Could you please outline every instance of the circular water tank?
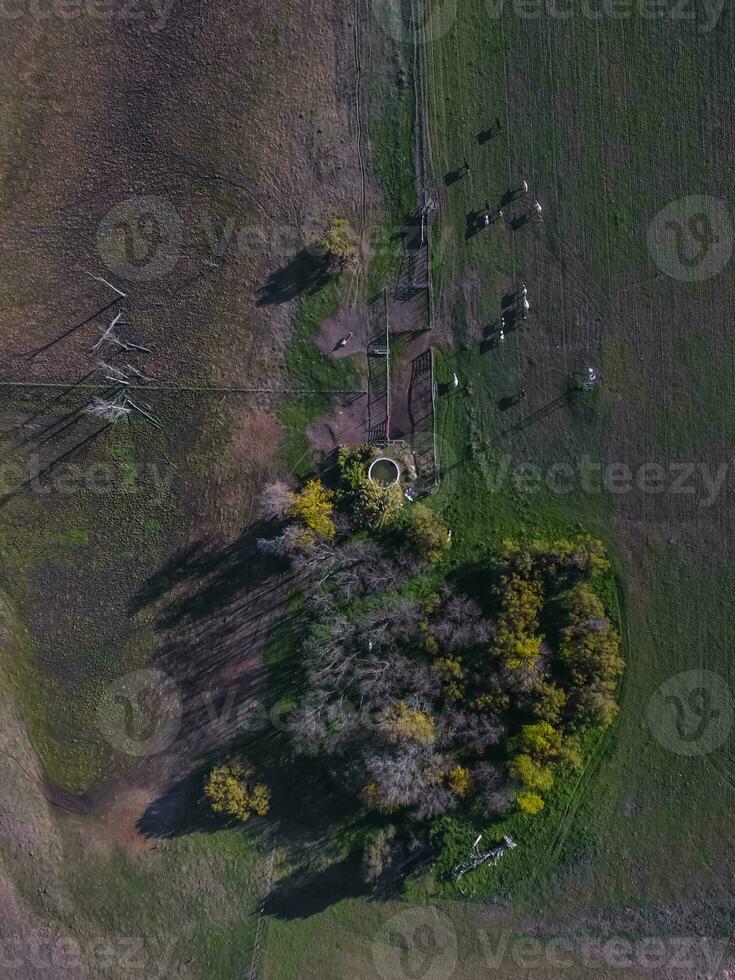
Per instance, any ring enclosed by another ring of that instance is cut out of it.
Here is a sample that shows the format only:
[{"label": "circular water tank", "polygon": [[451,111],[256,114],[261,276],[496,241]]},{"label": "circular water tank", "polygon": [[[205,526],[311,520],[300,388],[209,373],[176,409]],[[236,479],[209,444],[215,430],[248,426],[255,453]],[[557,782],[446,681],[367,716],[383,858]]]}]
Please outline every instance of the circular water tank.
[{"label": "circular water tank", "polygon": [[398,484],[400,477],[400,471],[398,466],[392,459],[381,457],[373,461],[368,470],[368,478],[373,482],[387,486]]}]

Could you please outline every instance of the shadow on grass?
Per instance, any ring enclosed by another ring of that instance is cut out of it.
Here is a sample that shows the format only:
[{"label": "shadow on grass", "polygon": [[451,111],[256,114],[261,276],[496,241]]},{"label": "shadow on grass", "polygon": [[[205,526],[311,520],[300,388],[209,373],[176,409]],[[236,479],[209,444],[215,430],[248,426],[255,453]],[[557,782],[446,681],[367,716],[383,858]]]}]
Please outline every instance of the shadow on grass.
[{"label": "shadow on grass", "polygon": [[264,907],[265,914],[279,919],[290,920],[306,918],[324,911],[333,905],[345,899],[363,897],[369,893],[369,888],[362,880],[359,854],[352,853],[342,860],[318,871],[301,868],[276,883],[266,900]]},{"label": "shadow on grass", "polygon": [[[294,602],[294,591],[309,589],[309,581],[282,561],[262,554],[256,545],[259,537],[273,537],[274,527],[259,521],[231,542],[201,541],[180,554],[145,584],[132,605],[132,613],[153,615],[161,628],[171,631],[171,639],[154,663],[177,684],[184,710],[173,763],[181,768],[164,791],[148,805],[138,822],[138,831],[147,838],[168,839],[194,834],[211,834],[238,826],[264,854],[275,848],[287,854],[292,873],[275,884],[264,910],[267,914],[288,919],[313,915],[341,899],[369,893],[353,857],[345,858],[370,820],[356,808],[353,788],[330,772],[323,757],[296,756],[286,720],[291,706],[300,696],[304,679],[298,648],[302,611]],[[238,755],[254,767],[257,779],[266,783],[272,796],[267,818],[253,817],[243,825],[213,813],[203,790],[211,767]]]},{"label": "shadow on grass", "polygon": [[273,272],[264,286],[260,288],[257,302],[257,306],[274,305],[284,303],[304,295],[310,295],[319,291],[329,283],[331,276],[328,257],[316,249],[303,248],[283,267]]}]

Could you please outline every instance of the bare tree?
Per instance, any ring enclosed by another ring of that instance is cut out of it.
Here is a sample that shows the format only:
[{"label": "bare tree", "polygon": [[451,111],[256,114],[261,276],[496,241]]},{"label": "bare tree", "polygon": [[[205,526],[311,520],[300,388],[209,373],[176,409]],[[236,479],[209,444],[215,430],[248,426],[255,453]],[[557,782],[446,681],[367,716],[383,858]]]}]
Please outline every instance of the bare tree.
[{"label": "bare tree", "polygon": [[132,408],[119,399],[106,399],[101,397],[95,396],[91,401],[84,409],[84,413],[111,423],[115,423],[130,416]]},{"label": "bare tree", "polygon": [[446,786],[440,783],[435,783],[425,787],[420,794],[419,800],[414,812],[416,817],[420,820],[427,820],[442,815],[455,808],[457,804],[457,799]]},{"label": "bare tree", "polygon": [[277,480],[268,483],[264,486],[258,498],[257,509],[258,516],[266,520],[283,520],[294,501],[294,493],[285,481]]},{"label": "bare tree", "polygon": [[455,710],[448,715],[444,722],[442,736],[443,741],[448,745],[465,746],[478,753],[482,753],[491,745],[498,744],[505,735],[505,727],[494,715],[467,713],[460,710]]},{"label": "bare tree", "polygon": [[91,353],[97,353],[106,343],[128,351],[135,351],[147,354],[153,353],[150,349],[141,345],[130,342],[124,341],[118,336],[117,330],[122,320],[123,312],[119,312],[113,319],[107,328],[100,327],[100,337],[90,350]]}]

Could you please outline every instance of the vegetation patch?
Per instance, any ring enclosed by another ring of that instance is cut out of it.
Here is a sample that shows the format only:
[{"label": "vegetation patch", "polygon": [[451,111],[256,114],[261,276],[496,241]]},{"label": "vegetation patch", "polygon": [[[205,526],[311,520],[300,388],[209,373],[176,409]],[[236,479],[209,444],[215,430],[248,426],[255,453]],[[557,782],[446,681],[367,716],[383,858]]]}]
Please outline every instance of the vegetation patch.
[{"label": "vegetation patch", "polygon": [[542,810],[559,774],[581,768],[589,734],[609,728],[617,715],[616,694],[623,667],[619,636],[602,600],[610,575],[602,543],[587,536],[521,546],[508,542],[475,565],[443,563],[452,538],[438,516],[424,504],[383,502],[374,512],[363,505],[369,449],[358,447],[340,451],[337,486],[331,491],[313,479],[295,494],[277,483],[264,494],[269,516],[282,524],[279,533],[258,542],[262,551],[280,556],[313,573],[315,581],[301,611],[303,683],[287,722],[294,753],[316,757],[366,819],[391,819],[382,837],[367,836],[365,859],[371,881],[382,850],[402,846],[408,828],[437,832],[436,821],[452,813],[468,824],[502,820],[511,810],[533,816]]}]

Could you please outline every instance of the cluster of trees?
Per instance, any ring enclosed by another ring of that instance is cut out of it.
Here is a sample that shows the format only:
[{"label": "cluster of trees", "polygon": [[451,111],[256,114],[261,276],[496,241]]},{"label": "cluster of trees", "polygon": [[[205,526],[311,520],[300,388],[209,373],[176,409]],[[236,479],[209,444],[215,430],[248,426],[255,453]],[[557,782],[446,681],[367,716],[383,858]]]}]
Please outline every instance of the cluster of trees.
[{"label": "cluster of trees", "polygon": [[[424,504],[415,503],[405,506],[406,501],[400,485],[384,485],[371,481],[367,475],[369,463],[374,455],[374,448],[367,446],[342,448],[338,458],[338,482],[334,489],[327,488],[320,480],[310,480],[296,492],[280,481],[267,485],[262,493],[259,508],[260,516],[278,526],[280,534],[259,540],[259,548],[266,553],[305,560],[317,556],[321,560],[336,539],[343,542],[354,532],[366,531],[376,535],[392,536],[391,549],[409,553],[421,562],[436,563],[450,547],[451,534],[440,516]],[[336,551],[331,557],[337,562]]]},{"label": "cluster of trees", "polygon": [[[307,603],[311,620],[303,646],[308,691],[289,719],[296,751],[323,756],[336,776],[367,807],[387,814],[401,812],[426,821],[470,802],[488,814],[500,814],[515,806],[528,813],[538,813],[553,783],[558,765],[581,765],[579,735],[586,726],[608,726],[616,714],[615,693],[623,668],[619,638],[593,588],[595,577],[608,569],[600,543],[586,538],[522,548],[509,544],[487,570],[488,582],[477,601],[448,586],[421,599],[411,595],[410,585],[418,550],[415,541],[425,532],[418,530],[409,555],[399,552],[390,558],[376,541],[363,539],[339,546],[327,589],[316,590]],[[433,536],[429,532],[423,559],[433,550]]]},{"label": "cluster of trees", "polygon": [[243,760],[235,758],[213,769],[210,773],[205,784],[205,794],[209,801],[212,809],[215,813],[224,814],[240,821],[247,821],[253,815],[264,816],[268,813],[270,805],[270,792],[267,786],[254,780],[254,770],[246,765]]},{"label": "cluster of trees", "polygon": [[446,524],[425,504],[406,503],[400,489],[371,483],[366,477],[371,450],[360,446],[340,452],[337,485],[331,490],[315,479],[296,490],[274,483],[263,493],[262,515],[274,522],[274,536],[259,542],[263,550],[289,557],[300,569],[314,572],[306,603],[308,619],[302,650],[307,690],[289,719],[295,750],[321,756],[342,784],[367,807],[387,814],[403,812],[424,821],[469,804],[492,816],[515,806],[530,814],[540,812],[560,765],[581,765],[580,735],[587,726],[608,727],[617,715],[616,692],[623,669],[619,636],[608,618],[594,585],[610,568],[600,542],[588,537],[520,547],[509,542],[474,580],[475,599],[448,585],[428,595],[416,572],[440,561],[451,540]]},{"label": "cluster of trees", "polygon": [[600,542],[586,536],[573,541],[563,540],[522,549],[509,542],[494,565],[496,599],[498,603],[498,630],[493,652],[498,659],[504,689],[510,693],[525,723],[507,745],[509,754],[508,773],[513,783],[520,787],[515,800],[522,810],[534,814],[544,807],[543,795],[553,787],[555,767],[562,762],[575,767],[582,763],[578,734],[586,726],[608,727],[617,715],[616,691],[624,666],[620,651],[620,640],[592,586],[596,577],[610,569]]},{"label": "cluster of trees", "polygon": [[[448,587],[425,601],[403,597],[394,589],[376,609],[368,601],[364,612],[348,617],[340,607],[340,598],[331,587],[326,597],[311,600],[314,621],[303,646],[309,691],[289,720],[296,750],[327,758],[339,778],[369,807],[386,813],[406,809],[422,820],[453,810],[457,802],[488,782],[485,773],[474,773],[464,759],[479,758],[491,746],[499,745],[507,729],[494,713],[469,710],[462,700],[446,696],[445,684],[456,683],[441,661],[453,657],[459,662],[482,655],[493,635],[493,628],[475,602]],[[363,591],[352,589],[353,602]]]}]

